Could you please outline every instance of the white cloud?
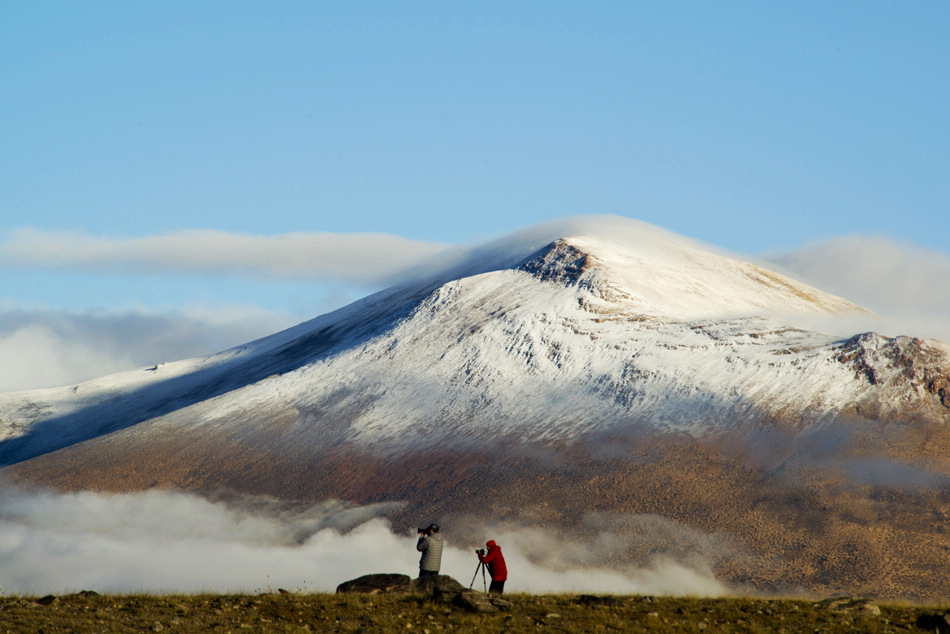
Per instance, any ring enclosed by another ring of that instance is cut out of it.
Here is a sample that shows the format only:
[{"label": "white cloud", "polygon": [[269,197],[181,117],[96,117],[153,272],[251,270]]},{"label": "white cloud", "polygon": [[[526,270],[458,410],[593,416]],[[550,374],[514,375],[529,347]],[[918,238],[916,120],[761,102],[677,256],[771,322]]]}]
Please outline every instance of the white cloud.
[{"label": "white cloud", "polygon": [[[378,515],[393,505],[355,508],[331,500],[302,508],[259,497],[216,502],[186,493],[158,491],[125,494],[26,492],[0,487],[0,588],[5,593],[39,594],[71,592],[86,589],[104,592],[252,592],[278,589],[332,591],[341,582],[374,572],[417,574],[419,554],[415,550],[415,536],[396,535]],[[509,569],[508,590],[537,592],[556,591],[712,595],[725,594],[725,589],[709,572],[664,560],[644,569],[598,569],[578,565],[566,570],[553,570],[530,560],[520,546],[516,533],[502,538]],[[453,547],[444,552],[441,572],[469,585],[478,563],[472,551],[460,545]],[[529,535],[535,547],[540,538],[554,545],[558,542],[537,529]],[[584,547],[574,544],[571,549],[581,553]]]},{"label": "white cloud", "polygon": [[0,392],[61,386],[158,363],[196,357],[220,351],[279,331],[297,322],[289,315],[252,307],[226,306],[215,309],[192,307],[175,312],[153,313],[144,311],[68,313],[64,311],[8,308],[0,309],[0,367]]},{"label": "white cloud", "polygon": [[[584,523],[594,529],[595,539],[584,541],[536,527],[519,527],[512,529],[485,529],[503,549],[510,577],[507,587],[533,592],[576,592],[708,596],[727,595],[727,589],[715,576],[708,561],[696,553],[678,553],[676,532],[690,530],[670,520],[648,515],[612,517],[592,513],[584,518]],[[629,562],[617,561],[616,553],[630,552],[631,540],[651,543],[651,548],[663,555],[654,555],[646,565],[635,565]],[[638,522],[649,528],[632,537],[626,531],[623,523]],[[705,541],[710,538],[696,533],[692,539]],[[464,561],[455,566],[464,568]],[[467,551],[463,557],[471,559]],[[471,575],[464,583],[471,583]]]},{"label": "white cloud", "polygon": [[333,280],[362,285],[390,284],[400,280],[425,261],[453,249],[446,245],[412,240],[392,235],[376,233],[293,233],[271,236],[240,234],[211,230],[188,230],[169,234],[130,238],[100,237],[77,231],[57,232],[24,228],[16,231],[0,245],[0,266],[15,268],[52,269],[106,273],[242,275],[270,279],[310,279]]},{"label": "white cloud", "polygon": [[0,357],[8,361],[0,367],[0,391],[10,391],[62,385],[110,373],[116,368],[131,368],[136,366],[133,360],[134,349],[116,350],[114,346],[101,347],[84,340],[78,340],[67,337],[39,323],[26,325],[11,332],[0,335]]},{"label": "white cloud", "polygon": [[862,305],[878,314],[881,319],[865,324],[887,335],[910,335],[950,342],[950,253],[931,250],[881,237],[868,237],[851,235],[810,244],[791,251],[764,255],[767,260],[780,266],[791,276]]},{"label": "white cloud", "polygon": [[[0,369],[0,392],[65,385],[152,364],[210,354],[274,333],[320,313],[311,314],[314,305],[349,303],[357,293],[355,286],[378,286],[402,281],[429,263],[435,263],[454,250],[441,245],[375,233],[342,234],[310,233],[258,236],[207,230],[193,230],[163,235],[128,238],[96,237],[84,232],[53,232],[22,228],[0,243],[0,268],[9,271],[61,271],[71,287],[99,278],[93,297],[101,297],[110,277],[120,273],[126,295],[139,275],[161,275],[180,279],[194,294],[195,286],[210,300],[220,286],[212,277],[224,275],[247,280],[300,280],[315,287],[298,286],[287,299],[297,316],[250,306],[223,306],[207,309],[182,306],[161,312],[138,310],[68,312],[57,309],[25,309],[9,297],[0,308],[0,356],[5,362]],[[248,286],[248,301],[254,301],[255,287]],[[89,279],[77,282],[75,274],[84,273]],[[46,279],[49,286],[55,302],[56,286]],[[328,280],[350,287],[327,285]],[[152,284],[142,284],[153,295]],[[195,281],[207,276],[207,284]]]}]

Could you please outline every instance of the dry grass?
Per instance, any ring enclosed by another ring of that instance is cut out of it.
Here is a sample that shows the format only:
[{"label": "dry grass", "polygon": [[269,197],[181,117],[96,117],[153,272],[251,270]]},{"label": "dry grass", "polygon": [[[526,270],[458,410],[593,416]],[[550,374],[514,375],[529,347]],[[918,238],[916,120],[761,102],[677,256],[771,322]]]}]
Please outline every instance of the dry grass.
[{"label": "dry grass", "polygon": [[417,595],[349,595],[285,593],[254,595],[111,596],[81,593],[56,597],[0,597],[0,631],[15,632],[409,632],[638,632],[907,632],[933,628],[932,619],[946,610],[944,606],[858,604],[847,611],[823,603],[804,600],[664,598],[636,596],[544,595],[506,595],[510,608],[479,615]]},{"label": "dry grass", "polygon": [[[657,554],[681,562],[706,564],[722,584],[760,595],[806,592],[812,595],[857,594],[890,600],[941,601],[950,596],[950,576],[943,573],[950,546],[950,488],[943,485],[950,476],[950,438],[944,425],[842,422],[801,436],[793,425],[771,421],[758,432],[702,438],[673,435],[635,435],[644,428],[633,420],[628,427],[579,445],[524,445],[512,440],[508,448],[488,447],[484,453],[434,450],[403,457],[334,450],[328,453],[299,451],[278,444],[269,451],[235,441],[215,454],[203,439],[179,432],[147,450],[133,442],[121,449],[99,440],[3,469],[5,479],[67,490],[146,490],[152,486],[266,495],[303,505],[333,499],[364,505],[401,502],[385,514],[397,534],[409,534],[421,522],[437,518],[454,547],[475,547],[493,533],[539,528],[558,539],[549,551],[531,554],[543,568],[574,564],[573,560],[556,558],[584,548],[599,559],[583,561],[604,568],[649,567]],[[596,545],[608,533],[616,546],[597,552]],[[889,468],[898,468],[893,485],[882,481]],[[680,539],[670,541],[671,528]]]}]

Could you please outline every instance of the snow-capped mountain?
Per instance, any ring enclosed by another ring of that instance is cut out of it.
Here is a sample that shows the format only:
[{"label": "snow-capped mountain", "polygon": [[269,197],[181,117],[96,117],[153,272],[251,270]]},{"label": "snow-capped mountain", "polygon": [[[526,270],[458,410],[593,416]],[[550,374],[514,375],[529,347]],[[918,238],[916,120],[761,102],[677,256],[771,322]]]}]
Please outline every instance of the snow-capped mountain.
[{"label": "snow-capped mountain", "polygon": [[940,492],[949,479],[950,349],[943,343],[852,329],[875,316],[846,301],[759,266],[639,222],[603,220],[535,229],[474,249],[455,262],[442,262],[410,283],[391,288],[278,334],[205,358],[167,363],[63,388],[0,395],[0,463],[6,481],[112,491],[168,487],[219,494],[223,490],[308,501],[335,499],[361,504],[383,502],[397,530],[439,517],[458,543],[479,541],[482,526],[554,527],[569,539],[598,544],[613,566],[642,565],[658,554],[690,565],[699,560],[723,580],[764,589],[812,589],[931,597],[950,590],[950,583],[932,581],[932,562],[950,548],[950,536],[935,530],[932,518],[950,517],[950,497]]},{"label": "snow-capped mountain", "polygon": [[502,241],[435,276],[388,290],[274,336],[203,359],[171,363],[65,388],[0,395],[3,464],[10,464],[101,435],[149,422],[181,430],[221,429],[253,436],[271,421],[282,421],[266,433],[317,450],[332,440],[388,452],[451,440],[504,438],[515,441],[567,440],[632,424],[704,435],[740,424],[777,420],[805,425],[847,416],[950,421],[947,346],[908,337],[887,338],[870,332],[844,338],[794,326],[805,318],[844,319],[869,313],[858,306],[755,265],[722,255],[656,228],[631,222],[602,234],[558,237],[527,254],[539,238]]}]

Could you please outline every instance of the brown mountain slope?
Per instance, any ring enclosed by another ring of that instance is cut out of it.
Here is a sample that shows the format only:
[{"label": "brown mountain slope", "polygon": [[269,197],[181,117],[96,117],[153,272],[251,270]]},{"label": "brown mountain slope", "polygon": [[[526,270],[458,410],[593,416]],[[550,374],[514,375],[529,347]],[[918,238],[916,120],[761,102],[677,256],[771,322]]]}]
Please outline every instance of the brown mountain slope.
[{"label": "brown mountain slope", "polygon": [[950,580],[942,572],[950,544],[950,459],[950,439],[940,426],[855,423],[825,428],[808,434],[761,430],[705,439],[674,435],[600,438],[572,446],[500,443],[460,452],[447,445],[393,458],[344,448],[318,456],[284,447],[261,448],[233,439],[164,432],[158,427],[140,434],[122,433],[52,453],[5,469],[5,479],[73,490],[129,491],[168,486],[218,496],[264,493],[288,500],[315,501],[333,498],[364,504],[392,500],[405,504],[388,514],[396,531],[409,531],[421,522],[438,519],[455,543],[477,543],[488,526],[495,530],[542,527],[559,536],[560,546],[532,554],[550,566],[580,565],[571,556],[575,544],[595,545],[598,559],[584,564],[624,567],[646,565],[657,555],[695,566],[709,565],[720,580],[745,588],[773,592],[808,591],[823,594],[842,592],[934,600],[950,593]]}]

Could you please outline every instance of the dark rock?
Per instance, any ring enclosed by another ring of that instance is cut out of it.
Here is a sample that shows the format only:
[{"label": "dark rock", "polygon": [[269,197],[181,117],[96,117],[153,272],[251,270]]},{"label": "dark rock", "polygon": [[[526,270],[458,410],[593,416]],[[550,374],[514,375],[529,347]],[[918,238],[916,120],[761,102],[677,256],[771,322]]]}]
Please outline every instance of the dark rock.
[{"label": "dark rock", "polygon": [[533,275],[542,281],[546,281],[565,284],[580,284],[584,273],[590,268],[591,260],[589,255],[563,240],[557,240],[531,255],[517,268]]},{"label": "dark rock", "polygon": [[466,589],[452,597],[452,604],[464,609],[469,612],[476,613],[486,613],[497,612],[498,608],[489,596],[485,594]]},{"label": "dark rock", "polygon": [[393,573],[379,573],[366,575],[340,584],[336,589],[337,593],[387,593],[410,592],[412,580],[408,575]]},{"label": "dark rock", "polygon": [[931,380],[926,384],[926,388],[929,393],[939,396],[941,404],[950,410],[950,375],[946,376],[939,376]]},{"label": "dark rock", "polygon": [[927,614],[923,614],[918,617],[916,624],[918,628],[939,634],[950,634],[950,612],[945,613]]},{"label": "dark rock", "polygon": [[473,613],[487,613],[510,608],[511,604],[507,601],[498,597],[491,597],[483,593],[474,591],[464,586],[452,577],[445,575],[432,576],[412,580],[412,591],[430,596],[435,602],[460,608]]},{"label": "dark rock", "polygon": [[585,605],[591,605],[615,607],[620,606],[624,603],[622,600],[612,596],[592,595],[581,595],[578,599],[578,603]]},{"label": "dark rock", "polygon": [[444,595],[449,595],[453,596],[467,589],[452,577],[445,575],[437,575],[413,579],[411,583],[411,591],[430,594],[437,600],[441,600]]},{"label": "dark rock", "polygon": [[47,595],[35,600],[36,603],[40,605],[46,606],[59,603],[59,598],[54,595]]}]

